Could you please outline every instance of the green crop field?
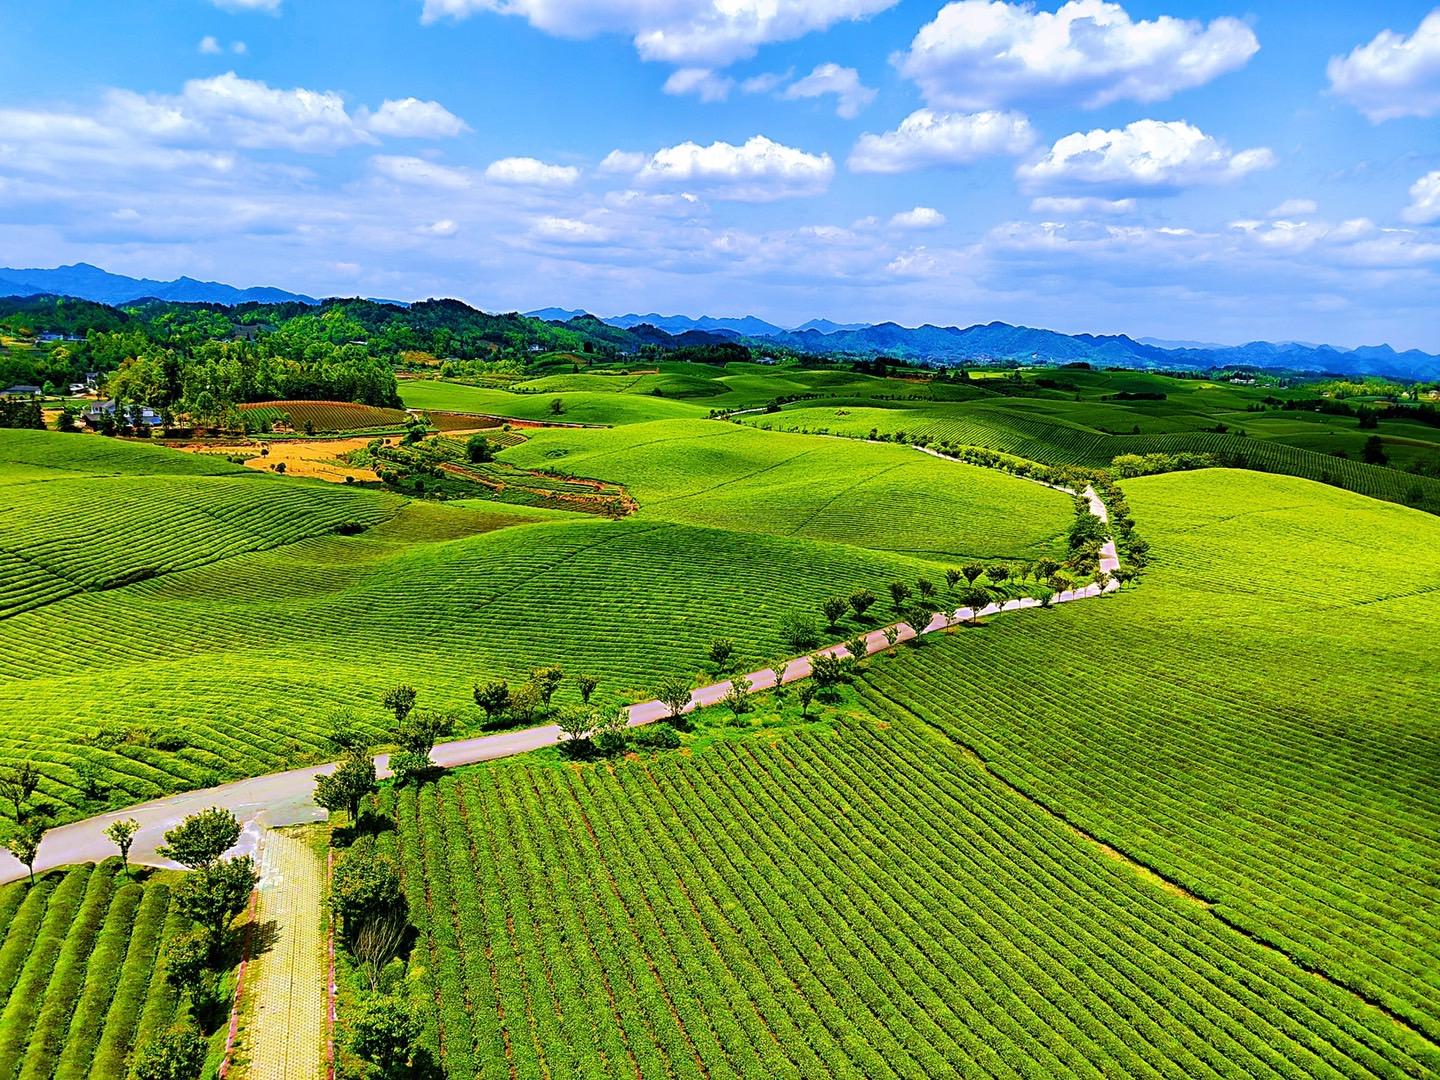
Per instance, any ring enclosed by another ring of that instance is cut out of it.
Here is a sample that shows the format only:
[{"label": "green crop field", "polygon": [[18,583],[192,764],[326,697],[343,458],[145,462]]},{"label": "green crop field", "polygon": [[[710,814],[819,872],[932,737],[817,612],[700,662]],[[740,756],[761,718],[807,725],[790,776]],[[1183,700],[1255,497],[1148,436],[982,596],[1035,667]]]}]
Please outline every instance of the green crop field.
[{"label": "green crop field", "polygon": [[[439,381],[409,380],[401,384],[401,393],[406,406],[411,408],[488,414],[526,419],[588,424],[619,424],[659,419],[704,417],[710,406],[660,397],[590,390],[559,393],[514,394],[506,391]],[[552,403],[559,400],[565,410],[559,414],[552,413]]]},{"label": "green crop field", "polygon": [[[523,679],[531,668],[553,662],[599,675],[605,703],[644,699],[664,675],[698,673],[711,638],[732,636],[740,656],[757,664],[786,655],[781,624],[796,612],[816,617],[822,599],[866,587],[882,595],[891,580],[939,579],[954,555],[1029,557],[1054,548],[1071,521],[1070,499],[1022,480],[924,457],[913,450],[761,433],[711,421],[720,444],[685,477],[649,481],[639,459],[616,452],[647,492],[638,515],[616,522],[488,504],[448,505],[413,501],[375,490],[254,473],[208,459],[86,436],[0,432],[0,460],[13,447],[20,464],[0,468],[0,495],[11,509],[1,527],[7,614],[0,618],[0,703],[9,721],[0,736],[0,762],[32,758],[42,771],[41,792],[71,816],[323,758],[331,713],[350,709],[379,736],[381,692],[400,681],[414,683],[426,704],[459,713],[464,731],[480,722],[470,697],[472,683],[495,676]],[[804,472],[784,474],[783,499],[768,493],[766,466],[793,461],[813,444],[839,456],[841,470],[808,458],[819,494],[802,503]],[[703,480],[707,462],[729,478],[707,520],[702,499],[660,499]],[[897,477],[892,511],[906,531],[893,537],[865,519],[866,507],[888,497],[886,469]],[[101,766],[104,790],[98,800],[82,798],[75,766],[83,759]],[[565,431],[543,437],[610,436],[615,433]],[[682,423],[681,441],[707,442]]]},{"label": "green crop field", "polygon": [[1432,629],[1440,613],[1440,521],[1296,479],[1214,470],[1127,482],[1126,492],[1158,555],[1144,586],[1102,601],[1001,619],[871,661],[853,702],[820,728],[713,743],[695,753],[562,770],[545,760],[474,767],[418,792],[387,793],[381,809],[400,826],[380,839],[402,865],[419,939],[413,961],[427,1044],[451,1076],[477,1076],[499,1062],[517,1074],[662,1075],[1433,1075],[1440,1067],[1440,890],[1432,873],[1439,823]]},{"label": "green crop field", "polygon": [[28,1080],[112,1080],[127,1076],[133,1052],[167,1029],[188,1005],[164,979],[164,943],[180,934],[189,920],[173,908],[165,874],[143,882],[127,880],[119,871],[118,859],[46,874],[32,888],[22,881],[0,887],[0,1075]]}]

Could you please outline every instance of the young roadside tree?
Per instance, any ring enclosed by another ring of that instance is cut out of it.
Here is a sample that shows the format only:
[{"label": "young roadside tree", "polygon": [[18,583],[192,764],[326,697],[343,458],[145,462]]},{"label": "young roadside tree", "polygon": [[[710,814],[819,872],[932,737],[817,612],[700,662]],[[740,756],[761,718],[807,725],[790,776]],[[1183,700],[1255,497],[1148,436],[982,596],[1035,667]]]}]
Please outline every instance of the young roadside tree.
[{"label": "young roadside tree", "polygon": [[945,571],[944,576],[948,588],[952,593],[963,576],[960,570],[954,568],[950,568]]},{"label": "young roadside tree", "polygon": [[46,829],[45,819],[38,815],[9,827],[0,838],[0,846],[9,851],[27,870],[30,885],[34,885],[34,866]]},{"label": "young roadside tree", "polygon": [[731,663],[735,650],[735,644],[733,640],[727,637],[721,637],[712,640],[707,651],[708,658],[714,670],[719,674],[730,670]]},{"label": "young roadside tree", "polygon": [[512,721],[522,726],[527,726],[533,723],[536,715],[542,704],[540,690],[534,683],[528,682],[509,692],[507,711]]},{"label": "young roadside tree", "polygon": [[688,681],[678,677],[671,677],[662,682],[655,692],[656,699],[668,708],[672,720],[680,718],[691,699],[691,688]]},{"label": "young roadside tree", "polygon": [[395,734],[396,741],[405,751],[428,758],[436,742],[452,733],[455,723],[454,717],[449,714],[426,710],[412,712],[399,726]]},{"label": "young roadside tree", "polygon": [[750,681],[743,675],[735,675],[731,681],[731,686],[724,699],[724,703],[734,714],[739,715],[749,712],[752,706],[749,700],[751,685]]},{"label": "young roadside tree", "polygon": [[0,797],[11,803],[17,823],[24,823],[29,812],[28,804],[38,787],[40,776],[38,768],[31,761],[24,761],[0,768]]},{"label": "young roadside tree", "polygon": [[934,611],[933,606],[923,603],[908,604],[903,614],[906,623],[915,631],[914,643],[919,644],[933,617]]},{"label": "young roadside tree", "polygon": [[984,568],[980,564],[971,562],[963,566],[961,572],[967,583],[972,584],[984,573]]},{"label": "young roadside tree", "polygon": [[178,909],[200,925],[206,934],[211,958],[219,955],[229,923],[246,908],[250,894],[258,884],[259,876],[251,856],[241,856],[197,869],[183,877],[172,893]]},{"label": "young roadside tree", "polygon": [[1060,565],[1056,560],[1046,557],[1036,561],[1035,566],[1036,580],[1046,580],[1056,573],[1060,569]]},{"label": "young roadside tree", "polygon": [[774,692],[778,700],[782,700],[785,693],[784,678],[790,662],[781,660],[770,667],[770,672],[774,680]]},{"label": "young roadside tree", "polygon": [[338,755],[343,755],[368,752],[370,745],[368,737],[352,716],[344,713],[337,713],[331,717],[326,737],[327,746]]},{"label": "young roadside tree", "polygon": [[845,642],[845,647],[857,665],[863,661],[868,656],[869,650],[868,636],[861,634]]},{"label": "young roadside tree", "polygon": [[587,706],[566,705],[559,710],[555,722],[566,739],[565,748],[573,754],[581,750],[581,744],[589,742],[598,723],[598,716],[595,710]]},{"label": "young roadside tree", "polygon": [[156,847],[159,854],[193,870],[202,870],[215,866],[224,854],[238,842],[242,828],[232,812],[216,807],[212,807],[187,817],[181,824],[164,833],[165,844]]},{"label": "young roadside tree", "polygon": [[910,586],[902,582],[892,582],[888,587],[892,602],[893,610],[898,613],[902,610],[905,602],[912,594]]},{"label": "young roadside tree", "polygon": [[971,614],[969,621],[972,625],[978,625],[981,612],[991,601],[990,593],[983,588],[972,585],[962,591],[960,599],[962,607],[970,608]]},{"label": "young roadside tree", "polygon": [[506,711],[510,703],[510,692],[507,682],[503,680],[494,680],[473,686],[473,695],[476,705],[484,711],[488,720],[493,721]]},{"label": "young roadside tree", "polygon": [[117,846],[122,858],[122,866],[127,877],[129,877],[128,858],[135,836],[140,827],[138,821],[132,818],[116,820],[106,827],[104,835]]},{"label": "young roadside tree", "polygon": [[134,1080],[193,1080],[200,1075],[205,1063],[207,1052],[206,1041],[192,1024],[182,1022],[172,1027],[166,1032],[152,1039],[138,1050],[132,1073]]},{"label": "young roadside tree", "polygon": [[848,607],[848,601],[842,597],[831,597],[822,602],[821,609],[827,621],[827,625],[831,631],[838,630],[838,624]]},{"label": "young roadside tree", "polygon": [[935,587],[933,583],[924,577],[917,579],[916,590],[919,596],[923,600],[928,600],[935,592]]},{"label": "young roadside tree", "polygon": [[418,788],[436,771],[436,766],[428,755],[423,755],[404,750],[391,753],[388,763],[392,776],[397,787],[414,786]]},{"label": "young roadside tree", "polygon": [[819,692],[819,688],[811,681],[805,681],[797,689],[797,697],[802,709],[802,719],[808,719],[808,710]]},{"label": "young roadside tree", "polygon": [[415,705],[417,697],[417,691],[409,685],[401,684],[389,690],[383,695],[382,702],[385,708],[394,714],[397,726],[403,724]]},{"label": "young roadside tree", "polygon": [[531,670],[531,680],[538,690],[544,706],[548,709],[554,694],[562,683],[565,677],[563,667],[552,665]]},{"label": "young roadside tree", "polygon": [[898,642],[899,638],[899,630],[897,626],[892,625],[884,628],[884,636],[887,642],[887,646],[892,653]]},{"label": "young roadside tree", "polygon": [[820,637],[813,621],[803,616],[791,615],[782,620],[780,628],[781,639],[787,647],[798,653],[814,647],[819,643]]},{"label": "young roadside tree", "polygon": [[1058,570],[1047,578],[1047,583],[1050,587],[1058,592],[1067,590],[1071,588],[1073,584],[1073,579],[1070,575]]},{"label": "young roadside tree", "polygon": [[415,1075],[414,1067],[421,1030],[420,1021],[407,1003],[392,995],[369,994],[361,997],[350,1018],[350,1046],[357,1055],[374,1066],[382,1080],[401,1080]]},{"label": "young roadside tree", "polygon": [[817,688],[822,701],[832,699],[837,695],[839,685],[848,680],[850,669],[848,658],[843,658],[832,652],[816,653],[811,658],[811,684]]},{"label": "young roadside tree", "polygon": [[1002,585],[1010,576],[1010,568],[1004,564],[992,564],[986,568],[985,574],[992,585]]},{"label": "young roadside tree", "polygon": [[1022,582],[1035,574],[1035,564],[1031,562],[1026,562],[1021,568],[1019,574],[1019,578]]},{"label": "young roadside tree", "polygon": [[625,752],[628,746],[629,713],[627,709],[621,708],[603,714],[599,720],[593,742],[598,753],[606,757],[611,757]]},{"label": "young roadside tree", "polygon": [[876,601],[875,594],[868,589],[861,589],[852,593],[848,599],[849,606],[854,613],[857,620],[864,618],[867,611]]},{"label": "young roadside tree", "polygon": [[599,680],[597,676],[586,674],[576,675],[576,681],[583,703],[588,705],[594,692],[598,685]]},{"label": "young roadside tree", "polygon": [[1095,582],[1099,587],[1100,593],[1104,595],[1112,580],[1112,576],[1109,572],[1101,571],[1095,576]]},{"label": "young roadside tree", "polygon": [[350,753],[344,758],[331,774],[316,776],[315,802],[321,807],[331,813],[342,810],[347,811],[352,825],[358,824],[360,802],[365,796],[378,790],[374,759],[365,754]]}]

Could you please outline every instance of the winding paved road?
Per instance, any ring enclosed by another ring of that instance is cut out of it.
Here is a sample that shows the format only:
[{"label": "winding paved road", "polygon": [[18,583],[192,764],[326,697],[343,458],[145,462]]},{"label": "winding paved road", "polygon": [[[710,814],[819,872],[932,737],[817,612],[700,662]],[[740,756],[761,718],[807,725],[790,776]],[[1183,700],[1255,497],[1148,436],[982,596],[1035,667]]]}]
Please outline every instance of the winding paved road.
[{"label": "winding paved road", "polygon": [[[164,833],[187,816],[213,806],[230,809],[245,827],[236,853],[254,853],[263,828],[325,820],[326,814],[312,800],[315,778],[334,769],[332,764],[295,769],[187,792],[60,826],[46,834],[35,864],[36,872],[74,863],[98,861],[117,852],[103,832],[114,821],[131,817],[140,824],[130,856],[131,862],[164,867],[176,866],[155,853]],[[563,736],[555,724],[438,744],[431,755],[438,765],[452,767],[510,756],[558,744]],[[667,718],[669,709],[656,700],[629,706],[629,723],[634,727]],[[730,680],[695,689],[686,711],[719,703],[731,689]],[[809,655],[787,661],[783,673],[784,684],[804,679],[812,674]],[[26,870],[10,853],[0,851],[0,883],[25,877]],[[973,617],[970,608],[960,608],[948,617],[942,613],[920,632],[928,634]],[[1041,606],[1034,598],[1020,598],[984,607],[979,616]],[[1101,595],[1098,585],[1056,593],[1055,604]],[[746,675],[754,691],[774,687],[776,675],[769,669]],[[1103,545],[1100,569],[1110,573],[1120,567],[1113,541]],[[883,628],[866,635],[867,656],[889,646]],[[1091,487],[1083,492],[1094,515],[1108,522],[1107,509]],[[375,758],[380,777],[389,776],[388,754]],[[898,623],[900,642],[916,636],[915,629]],[[844,645],[833,645],[820,652],[850,655]],[[1118,582],[1111,581],[1108,591],[1119,588]]]}]

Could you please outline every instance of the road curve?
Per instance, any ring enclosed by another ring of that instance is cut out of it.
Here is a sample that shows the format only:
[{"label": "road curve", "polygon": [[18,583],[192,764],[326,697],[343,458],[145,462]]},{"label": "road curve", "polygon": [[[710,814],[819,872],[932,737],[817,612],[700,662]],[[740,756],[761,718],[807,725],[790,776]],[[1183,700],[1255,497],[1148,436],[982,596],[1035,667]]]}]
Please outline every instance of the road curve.
[{"label": "road curve", "polygon": [[[334,769],[334,763],[295,769],[186,792],[59,826],[47,832],[35,863],[36,872],[81,862],[94,862],[118,853],[103,831],[116,820],[131,818],[139,823],[130,856],[131,862],[162,867],[176,866],[156,853],[166,831],[189,815],[214,806],[229,809],[245,827],[236,853],[253,854],[263,828],[324,820],[326,814],[312,799],[315,778]],[[554,724],[437,744],[431,756],[438,765],[446,768],[506,757],[556,745],[563,737]],[[686,711],[717,704],[729,693],[732,683],[727,680],[694,690]],[[628,706],[631,726],[651,723],[669,716],[669,708],[657,700]],[[976,616],[968,607],[938,615],[920,633],[932,633]],[[811,676],[810,654],[787,661],[782,672],[786,685]],[[8,852],[0,851],[0,884],[27,876],[25,868]],[[1034,598],[1019,598],[981,608],[979,616],[1042,606]],[[1054,604],[1100,596],[1101,589],[1094,583],[1083,588],[1056,593]],[[767,669],[746,674],[752,690],[767,690],[777,683],[773,670]],[[1111,573],[1121,565],[1112,540],[1101,548],[1100,570]],[[866,635],[867,656],[890,646],[883,627]],[[1095,516],[1108,522],[1106,508],[1092,487],[1082,492]],[[918,635],[908,624],[898,623],[898,641],[907,641]],[[390,776],[387,754],[376,756],[377,771],[382,778]],[[845,645],[837,644],[818,651],[850,656]],[[1112,579],[1106,591],[1120,588]]]}]

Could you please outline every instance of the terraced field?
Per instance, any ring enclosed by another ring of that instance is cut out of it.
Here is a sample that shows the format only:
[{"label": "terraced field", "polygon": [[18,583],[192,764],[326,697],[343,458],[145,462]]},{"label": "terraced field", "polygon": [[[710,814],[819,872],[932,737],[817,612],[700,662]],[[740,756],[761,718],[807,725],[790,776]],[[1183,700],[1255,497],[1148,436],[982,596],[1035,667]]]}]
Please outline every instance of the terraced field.
[{"label": "terraced field", "polygon": [[[667,398],[595,390],[546,393],[515,394],[506,391],[433,380],[408,380],[400,384],[402,400],[411,408],[488,414],[526,419],[588,424],[620,424],[660,419],[704,417],[711,406]],[[560,400],[564,411],[558,414],[552,412],[552,402]]]},{"label": "terraced field", "polygon": [[186,1006],[163,978],[164,943],[183,931],[189,920],[171,907],[170,889],[161,874],[142,883],[121,876],[117,859],[95,866],[86,865],[47,874],[32,888],[22,881],[0,887],[0,1075],[28,1080],[110,1080],[127,1075],[133,1052],[167,1029]]},{"label": "terraced field", "polygon": [[294,430],[324,433],[392,429],[403,426],[410,417],[403,409],[382,408],[345,402],[292,400],[263,402],[239,406],[248,423],[288,424]]},{"label": "terraced field", "polygon": [[487,1074],[497,1063],[517,1075],[901,1076],[982,1075],[1417,1075],[1440,1067],[1436,1049],[1377,1010],[1224,925],[1200,904],[1163,888],[1013,791],[903,714],[850,720],[833,732],[717,744],[702,754],[575,770],[519,765],[477,769],[401,797],[390,807],[400,827],[380,840],[400,861],[418,930],[415,992],[426,1014],[425,1042],[452,1078]]},{"label": "terraced field", "polygon": [[[757,664],[787,654],[781,624],[797,611],[817,617],[821,600],[866,586],[882,596],[889,581],[942,576],[932,548],[977,553],[1038,550],[1063,532],[1072,517],[1068,498],[1022,481],[955,466],[945,472],[939,541],[902,538],[891,551],[875,529],[850,544],[808,536],[708,527],[646,515],[613,522],[490,504],[487,508],[409,502],[385,493],[233,470],[206,476],[81,478],[76,469],[53,481],[0,483],[0,496],[27,510],[29,525],[15,525],[5,543],[20,552],[51,529],[66,563],[87,570],[49,598],[0,618],[0,707],[10,720],[0,734],[0,762],[29,757],[41,766],[41,793],[73,815],[319,759],[332,711],[349,708],[379,736],[379,694],[402,680],[418,687],[426,704],[455,710],[469,726],[481,719],[471,700],[472,683],[491,677],[524,678],[531,668],[552,662],[602,678],[597,702],[646,698],[662,676],[697,672],[712,637],[733,637],[739,657]],[[154,459],[129,457],[134,448],[93,437],[41,435],[58,454],[116,447],[120,463],[89,459],[96,473]],[[85,513],[105,531],[85,530],[48,510],[65,483],[90,493]],[[85,800],[75,766],[82,759],[102,766],[103,791]],[[912,451],[836,443],[855,457]],[[826,479],[837,497],[866,474]],[[205,469],[220,467],[201,458],[153,451]],[[267,502],[281,511],[273,521],[262,514]],[[1020,512],[1006,509],[1007,485]],[[575,700],[569,684],[556,700]]]},{"label": "terraced field", "polygon": [[1012,619],[871,668],[866,697],[876,709],[921,720],[978,754],[1000,778],[1076,825],[1215,905],[1217,915],[1372,999],[1440,1041],[1440,889],[1437,866],[1440,691],[1432,678],[1440,613],[1440,522],[1429,516],[1296,480],[1237,472],[1210,471],[1128,481],[1124,487],[1156,555],[1144,588],[1099,603],[1046,613],[1040,634]]}]

